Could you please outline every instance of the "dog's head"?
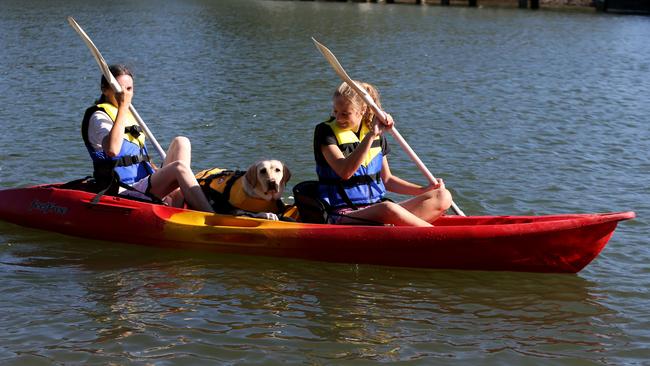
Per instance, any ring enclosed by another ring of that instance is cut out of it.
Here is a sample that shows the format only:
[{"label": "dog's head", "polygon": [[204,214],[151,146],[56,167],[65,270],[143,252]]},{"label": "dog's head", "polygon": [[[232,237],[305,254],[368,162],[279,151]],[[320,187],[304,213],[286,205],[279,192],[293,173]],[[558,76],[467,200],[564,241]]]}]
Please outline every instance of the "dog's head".
[{"label": "dog's head", "polygon": [[286,182],[290,179],[291,174],[288,168],[281,161],[275,160],[263,160],[257,162],[249,167],[245,175],[245,178],[249,186],[250,190],[249,194],[253,194],[255,197],[267,200],[267,201],[280,199],[285,188]]}]

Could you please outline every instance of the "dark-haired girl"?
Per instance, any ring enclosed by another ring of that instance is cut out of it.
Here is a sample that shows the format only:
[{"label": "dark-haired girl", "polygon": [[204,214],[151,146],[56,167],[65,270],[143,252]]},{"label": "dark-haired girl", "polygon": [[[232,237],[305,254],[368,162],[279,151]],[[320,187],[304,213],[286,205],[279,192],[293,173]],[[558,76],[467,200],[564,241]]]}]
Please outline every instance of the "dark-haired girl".
[{"label": "dark-haired girl", "polygon": [[159,169],[155,169],[150,161],[145,144],[145,136],[129,109],[134,92],[134,84],[133,75],[125,65],[111,65],[110,70],[122,88],[122,93],[115,93],[106,79],[102,76],[100,98],[94,105],[87,109],[82,124],[82,135],[86,146],[93,162],[94,176],[98,183],[110,193],[147,200],[159,199],[172,206],[181,207],[185,201],[191,209],[213,212],[190,168],[191,156],[191,146],[187,137],[177,137],[172,140],[165,161]]}]

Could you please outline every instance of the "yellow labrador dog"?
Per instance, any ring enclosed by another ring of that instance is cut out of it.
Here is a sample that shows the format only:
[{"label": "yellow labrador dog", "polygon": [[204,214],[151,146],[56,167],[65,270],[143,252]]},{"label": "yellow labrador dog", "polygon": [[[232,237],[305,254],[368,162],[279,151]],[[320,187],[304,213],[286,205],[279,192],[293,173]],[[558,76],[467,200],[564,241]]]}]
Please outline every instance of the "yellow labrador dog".
[{"label": "yellow labrador dog", "polygon": [[208,199],[216,212],[225,214],[242,215],[271,220],[278,220],[278,214],[283,214],[285,206],[281,199],[287,182],[292,176],[287,166],[278,160],[261,160],[252,165],[245,171],[236,171],[217,168],[201,171],[195,175]]}]

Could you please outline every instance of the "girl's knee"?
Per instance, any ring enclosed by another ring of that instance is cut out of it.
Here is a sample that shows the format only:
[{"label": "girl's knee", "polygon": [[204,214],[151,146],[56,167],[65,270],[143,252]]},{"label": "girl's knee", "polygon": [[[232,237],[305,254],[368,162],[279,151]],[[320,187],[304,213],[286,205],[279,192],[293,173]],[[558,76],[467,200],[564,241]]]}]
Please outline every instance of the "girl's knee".
[{"label": "girl's knee", "polygon": [[444,211],[448,209],[451,205],[452,201],[452,197],[450,192],[446,189],[435,189],[437,190],[432,190],[425,193],[427,199],[433,204],[433,208],[440,211]]},{"label": "girl's knee", "polygon": [[405,211],[403,207],[396,203],[388,201],[380,203],[384,206],[384,211],[389,214],[392,215],[398,215]]},{"label": "girl's knee", "polygon": [[182,136],[177,136],[171,141],[170,148],[171,149],[183,150],[186,149],[190,150],[191,148],[191,144],[190,140],[186,137]]},{"label": "girl's knee", "polygon": [[450,208],[450,207],[452,203],[452,198],[451,194],[448,190],[444,189],[439,192],[438,200],[438,204],[439,210],[444,211],[445,211]]}]

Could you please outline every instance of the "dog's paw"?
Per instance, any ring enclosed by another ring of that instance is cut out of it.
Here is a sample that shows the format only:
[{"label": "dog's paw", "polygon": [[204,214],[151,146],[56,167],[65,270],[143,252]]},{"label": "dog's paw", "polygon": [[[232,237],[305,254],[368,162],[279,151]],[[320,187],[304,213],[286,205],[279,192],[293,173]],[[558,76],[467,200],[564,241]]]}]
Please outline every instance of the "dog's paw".
[{"label": "dog's paw", "polygon": [[235,212],[235,215],[245,216],[254,218],[267,219],[265,220],[279,221],[279,219],[277,215],[273,213],[269,212],[261,212],[257,213],[240,210],[239,210]]},{"label": "dog's paw", "polygon": [[262,218],[268,220],[278,221],[279,219],[277,215],[273,213],[267,212],[263,212],[257,214],[259,218]]}]

